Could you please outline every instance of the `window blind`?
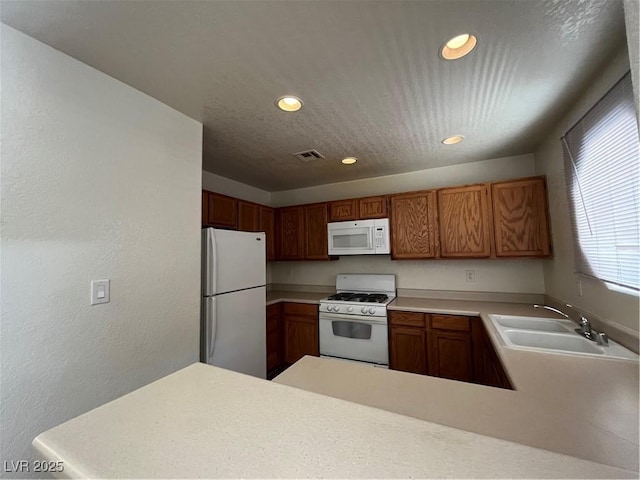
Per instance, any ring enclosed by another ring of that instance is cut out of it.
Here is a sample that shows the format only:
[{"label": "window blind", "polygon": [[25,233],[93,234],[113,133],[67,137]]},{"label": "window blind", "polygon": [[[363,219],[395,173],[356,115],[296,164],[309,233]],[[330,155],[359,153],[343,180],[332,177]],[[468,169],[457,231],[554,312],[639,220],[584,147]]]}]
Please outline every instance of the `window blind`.
[{"label": "window blind", "polygon": [[640,150],[637,119],[635,114],[631,75],[627,73],[583,118],[562,137],[565,176],[572,221],[572,227],[575,246],[575,261],[577,273],[638,290],[640,286],[640,215],[639,194],[640,172]]}]

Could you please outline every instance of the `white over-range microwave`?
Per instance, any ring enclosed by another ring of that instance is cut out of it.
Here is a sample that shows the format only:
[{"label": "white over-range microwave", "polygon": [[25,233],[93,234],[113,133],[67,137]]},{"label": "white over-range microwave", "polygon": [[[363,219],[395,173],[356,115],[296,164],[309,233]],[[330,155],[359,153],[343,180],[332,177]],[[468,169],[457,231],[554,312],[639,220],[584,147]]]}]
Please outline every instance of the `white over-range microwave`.
[{"label": "white over-range microwave", "polygon": [[375,254],[390,254],[389,218],[381,219],[328,223],[328,251],[329,255],[352,255]]}]

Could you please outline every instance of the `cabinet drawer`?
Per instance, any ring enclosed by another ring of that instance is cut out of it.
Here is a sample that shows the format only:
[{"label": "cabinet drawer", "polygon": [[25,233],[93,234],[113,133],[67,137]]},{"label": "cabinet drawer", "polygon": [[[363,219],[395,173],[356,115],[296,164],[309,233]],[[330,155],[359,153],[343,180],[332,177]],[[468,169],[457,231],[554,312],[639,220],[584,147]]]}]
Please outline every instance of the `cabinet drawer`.
[{"label": "cabinet drawer", "polygon": [[389,320],[390,324],[394,325],[398,325],[418,327],[425,328],[425,314],[417,312],[389,311]]},{"label": "cabinet drawer", "polygon": [[318,315],[318,305],[313,304],[293,303],[284,303],[284,314],[303,315],[310,316],[314,316],[314,317]]},{"label": "cabinet drawer", "polygon": [[441,315],[431,314],[431,328],[438,330],[446,330],[470,332],[470,320],[468,317],[451,315]]}]

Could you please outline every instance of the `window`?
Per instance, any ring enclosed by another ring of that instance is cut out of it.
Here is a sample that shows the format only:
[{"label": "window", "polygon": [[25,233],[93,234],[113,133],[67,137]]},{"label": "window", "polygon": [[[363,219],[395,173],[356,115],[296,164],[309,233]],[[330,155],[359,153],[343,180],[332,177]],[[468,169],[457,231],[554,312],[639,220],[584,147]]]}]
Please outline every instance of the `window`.
[{"label": "window", "polygon": [[639,217],[640,147],[630,72],[628,73],[562,138],[565,174],[572,220],[576,256],[575,260],[577,273],[636,290],[640,288],[640,234]]}]

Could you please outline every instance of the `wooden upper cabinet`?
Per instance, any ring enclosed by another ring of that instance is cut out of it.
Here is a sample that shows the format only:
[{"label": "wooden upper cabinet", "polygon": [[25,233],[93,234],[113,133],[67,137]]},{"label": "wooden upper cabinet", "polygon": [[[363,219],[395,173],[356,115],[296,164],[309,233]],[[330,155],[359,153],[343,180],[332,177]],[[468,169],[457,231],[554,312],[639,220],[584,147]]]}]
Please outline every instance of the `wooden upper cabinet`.
[{"label": "wooden upper cabinet", "polygon": [[328,237],[327,232],[328,212],[327,203],[304,205],[305,227],[304,231],[305,235],[305,258],[315,260],[324,260],[328,259]]},{"label": "wooden upper cabinet", "polygon": [[203,190],[202,193],[202,225],[207,225],[209,220],[208,216],[209,200],[209,192]]},{"label": "wooden upper cabinet", "polygon": [[387,196],[375,196],[369,197],[336,201],[329,203],[329,217],[331,222],[350,221],[369,219],[385,218],[388,217]]},{"label": "wooden upper cabinet", "polygon": [[238,230],[250,232],[255,232],[260,231],[259,213],[260,205],[250,202],[239,200],[238,203]]},{"label": "wooden upper cabinet", "polygon": [[266,235],[266,257],[267,261],[275,260],[276,256],[276,240],[275,217],[275,211],[271,207],[259,206],[259,226],[258,231],[263,231]]},{"label": "wooden upper cabinet", "polygon": [[436,196],[435,191],[423,191],[404,194],[391,195],[391,254],[393,259],[409,259],[432,258],[436,256],[435,230],[435,208]]},{"label": "wooden upper cabinet", "polygon": [[358,219],[369,219],[386,218],[388,215],[387,202],[388,200],[387,196],[375,196],[358,199]]},{"label": "wooden upper cabinet", "polygon": [[474,185],[462,187],[442,189],[438,191],[438,212],[440,243],[440,253],[442,257],[460,258],[465,257],[474,258],[489,257],[491,253],[491,223],[488,197],[489,193],[487,185]]},{"label": "wooden upper cabinet", "polygon": [[277,221],[278,243],[278,258],[284,260],[300,260],[304,258],[305,231],[304,224],[304,207],[299,206],[287,207],[278,209]]},{"label": "wooden upper cabinet", "polygon": [[329,203],[329,217],[331,222],[353,221],[358,219],[358,201],[355,199],[350,199],[348,200],[335,201]]},{"label": "wooden upper cabinet", "polygon": [[235,198],[211,192],[208,192],[208,225],[217,226],[237,229],[237,208],[238,200]]},{"label": "wooden upper cabinet", "polygon": [[495,251],[497,257],[542,257],[549,256],[551,251],[548,222],[545,181],[544,177],[536,177],[492,184],[493,221],[495,234]]}]

